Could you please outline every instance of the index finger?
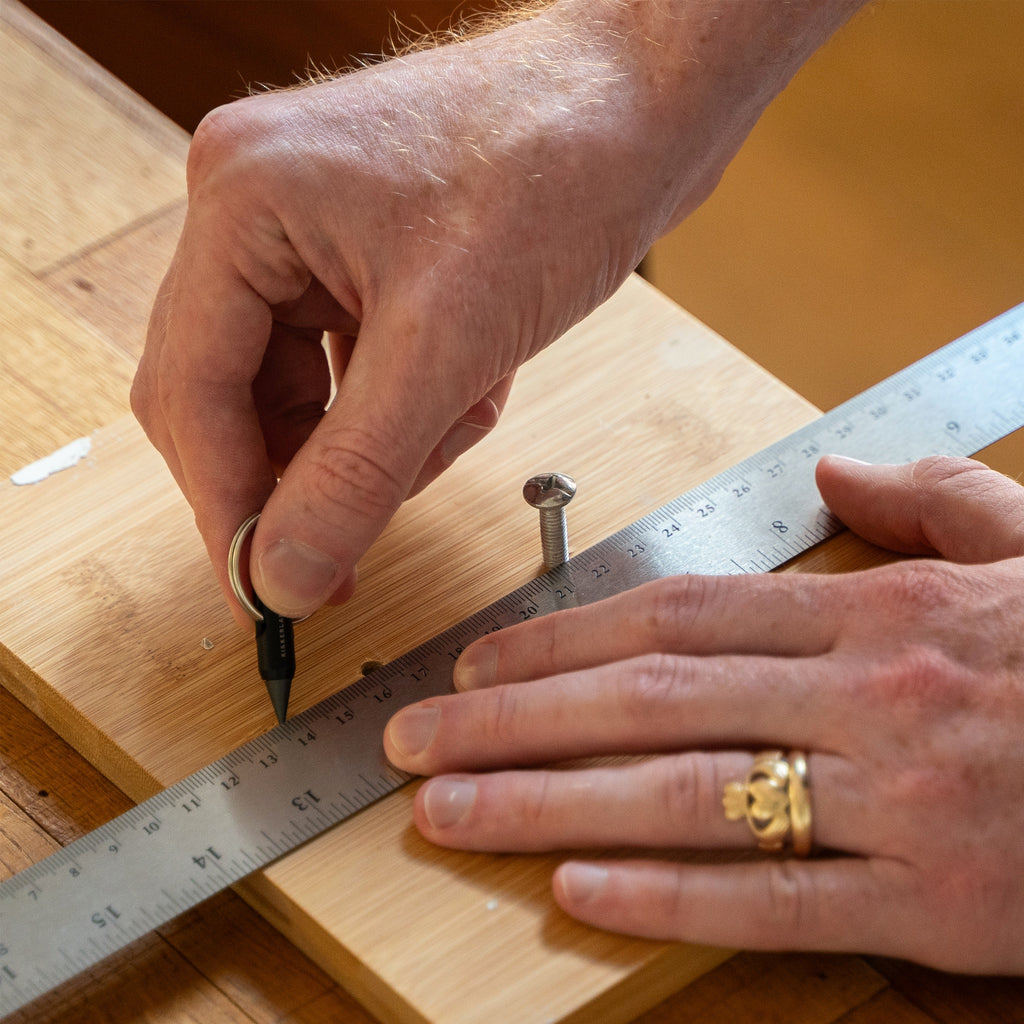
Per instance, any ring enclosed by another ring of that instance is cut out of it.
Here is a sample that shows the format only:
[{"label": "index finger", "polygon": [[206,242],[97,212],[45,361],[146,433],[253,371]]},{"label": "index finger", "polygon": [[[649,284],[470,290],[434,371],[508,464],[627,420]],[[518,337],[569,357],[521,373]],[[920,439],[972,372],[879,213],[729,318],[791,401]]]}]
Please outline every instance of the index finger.
[{"label": "index finger", "polygon": [[831,591],[827,577],[794,574],[759,576],[679,576],[658,580],[584,607],[561,611],[493,633],[469,646],[455,666],[455,688],[469,690],[503,683],[520,682],[593,667],[651,653],[704,655],[717,654],[747,654],[811,656],[828,652],[835,641],[839,626],[829,598]]},{"label": "index finger", "polygon": [[272,325],[271,309],[230,264],[217,262],[213,256],[184,258],[183,254],[196,251],[184,235],[176,259],[176,269],[153,312],[145,356],[140,364],[133,397],[136,413],[151,439],[167,460],[189,502],[221,585],[239,615],[227,581],[227,553],[234,531],[248,515],[262,507],[277,481],[268,458],[251,388],[259,368]]},{"label": "index finger", "polygon": [[399,710],[386,725],[384,752],[399,769],[420,774],[485,771],[517,765],[543,764],[570,758],[716,748],[782,747],[845,753],[851,745],[849,724],[857,666],[853,659],[831,654],[808,659],[756,656],[691,657],[682,655],[651,655],[531,682],[492,687],[469,693],[434,697]]}]

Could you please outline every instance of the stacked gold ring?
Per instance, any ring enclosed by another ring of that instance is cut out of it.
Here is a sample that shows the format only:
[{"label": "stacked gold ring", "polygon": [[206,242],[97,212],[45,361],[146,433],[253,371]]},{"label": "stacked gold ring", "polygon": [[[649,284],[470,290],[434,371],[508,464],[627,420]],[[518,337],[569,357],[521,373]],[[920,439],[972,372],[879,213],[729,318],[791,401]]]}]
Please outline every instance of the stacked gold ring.
[{"label": "stacked gold ring", "polygon": [[760,849],[771,852],[782,850],[788,841],[795,856],[805,857],[811,852],[812,840],[811,804],[806,753],[794,750],[786,757],[780,749],[759,752],[745,780],[727,783],[723,796],[723,804],[728,821],[745,818]]}]

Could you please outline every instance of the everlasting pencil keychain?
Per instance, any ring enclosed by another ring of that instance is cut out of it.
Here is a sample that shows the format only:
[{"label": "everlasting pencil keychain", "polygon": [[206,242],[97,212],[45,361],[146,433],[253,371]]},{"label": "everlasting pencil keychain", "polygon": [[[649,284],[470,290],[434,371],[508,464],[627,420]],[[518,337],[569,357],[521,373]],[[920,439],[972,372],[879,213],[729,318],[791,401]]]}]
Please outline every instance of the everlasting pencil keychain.
[{"label": "everlasting pencil keychain", "polygon": [[296,669],[294,643],[293,620],[277,613],[265,605],[253,589],[251,599],[242,581],[241,568],[242,554],[246,540],[258,521],[260,514],[255,513],[244,521],[235,534],[229,549],[229,579],[233,592],[245,611],[254,620],[259,674],[265,683],[279,724],[285,724],[291,685]]}]

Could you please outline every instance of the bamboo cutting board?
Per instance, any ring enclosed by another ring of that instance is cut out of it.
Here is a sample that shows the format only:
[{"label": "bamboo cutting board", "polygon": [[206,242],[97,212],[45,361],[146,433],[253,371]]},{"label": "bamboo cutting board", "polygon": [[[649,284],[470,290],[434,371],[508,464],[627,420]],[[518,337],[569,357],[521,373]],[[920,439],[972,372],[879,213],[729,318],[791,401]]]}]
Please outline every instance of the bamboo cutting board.
[{"label": "bamboo cutting board", "polygon": [[[536,521],[520,494],[523,479],[546,466],[572,472],[581,486],[570,513],[572,545],[577,551],[811,418],[813,409],[635,278],[608,304],[522,371],[501,427],[434,486],[407,504],[361,564],[359,593],[347,606],[322,612],[298,629],[299,668],[291,704],[297,713],[358,677],[363,662],[389,660],[531,578],[539,569]],[[135,798],[147,796],[272,726],[269,704],[254,670],[251,639],[232,624],[215,585],[186,503],[132,419],[123,418],[93,434],[90,455],[76,466],[29,487],[0,484],[0,662],[13,692]],[[556,910],[548,890],[555,857],[501,857],[443,852],[424,843],[410,827],[411,786],[286,858],[245,887],[258,909],[384,1019],[459,1024],[480,1021],[626,1021],[721,960],[722,952],[626,939],[579,926]],[[448,496],[461,495],[457,514]]]},{"label": "bamboo cutting board", "polygon": [[[0,675],[4,684],[134,798],[143,798],[270,727],[273,717],[253,664],[252,640],[235,628],[222,603],[185,502],[127,411],[127,390],[153,289],[168,260],[182,212],[183,139],[148,117],[90,66],[54,46],[5,0],[0,0],[0,130],[8,163],[0,182],[0,374],[4,387],[0,431]],[[298,627],[300,667],[291,702],[297,712],[356,678],[365,660],[388,660],[526,581],[540,569],[536,520],[519,493],[525,477],[550,467],[575,474],[581,491],[570,510],[572,547],[581,549],[811,418],[812,408],[636,278],[605,306],[522,372],[501,427],[434,486],[406,506],[362,564],[357,598]],[[410,786],[282,861],[246,885],[246,895],[265,915],[385,1020],[462,1024],[480,1021],[626,1021],[724,958],[724,952],[631,940],[578,926],[556,910],[548,890],[554,857],[502,857],[449,853],[427,846],[410,827]],[[79,465],[31,486],[15,487],[6,474],[83,434],[92,448]]]}]

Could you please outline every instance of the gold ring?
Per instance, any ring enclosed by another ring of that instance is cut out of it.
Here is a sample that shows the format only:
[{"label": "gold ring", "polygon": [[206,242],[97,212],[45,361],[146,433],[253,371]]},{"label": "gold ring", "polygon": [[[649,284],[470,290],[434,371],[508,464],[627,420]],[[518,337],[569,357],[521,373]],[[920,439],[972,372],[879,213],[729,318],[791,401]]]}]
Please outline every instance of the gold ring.
[{"label": "gold ring", "polygon": [[807,758],[803,752],[794,750],[789,753],[790,774],[788,787],[792,850],[796,857],[807,857],[811,850],[811,806],[808,779]]},{"label": "gold ring", "polygon": [[811,852],[811,806],[806,753],[792,750],[787,758],[780,749],[759,752],[745,780],[730,782],[724,788],[723,801],[726,817],[731,821],[745,818],[759,848],[769,852],[777,852],[790,842],[795,856],[805,857]]}]

